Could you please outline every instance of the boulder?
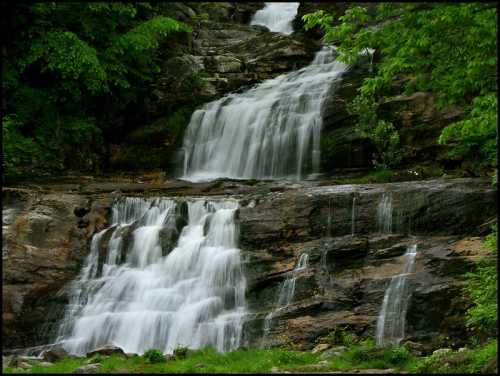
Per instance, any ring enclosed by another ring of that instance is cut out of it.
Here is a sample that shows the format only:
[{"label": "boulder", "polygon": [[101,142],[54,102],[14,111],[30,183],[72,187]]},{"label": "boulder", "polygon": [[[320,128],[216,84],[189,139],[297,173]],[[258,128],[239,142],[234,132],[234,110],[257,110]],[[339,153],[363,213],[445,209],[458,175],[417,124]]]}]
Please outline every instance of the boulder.
[{"label": "boulder", "polygon": [[46,361],[51,363],[56,362],[68,357],[69,355],[66,351],[62,346],[57,345],[49,349],[42,352],[41,354],[41,358]]},{"label": "boulder", "polygon": [[98,373],[100,368],[101,368],[101,364],[99,363],[95,363],[87,365],[74,369],[73,373],[80,374],[85,374]]},{"label": "boulder", "polygon": [[433,351],[432,355],[435,356],[440,356],[446,354],[451,353],[453,350],[449,348],[440,348],[442,349],[438,349],[434,351]]},{"label": "boulder", "polygon": [[322,343],[323,344],[319,344],[313,348],[311,352],[314,353],[318,353],[323,352],[331,347],[331,345],[330,344]]},{"label": "boulder", "polygon": [[91,351],[86,354],[86,357],[90,358],[91,357],[98,355],[107,356],[117,354],[121,355],[126,356],[125,352],[120,347],[110,344],[98,348]]}]

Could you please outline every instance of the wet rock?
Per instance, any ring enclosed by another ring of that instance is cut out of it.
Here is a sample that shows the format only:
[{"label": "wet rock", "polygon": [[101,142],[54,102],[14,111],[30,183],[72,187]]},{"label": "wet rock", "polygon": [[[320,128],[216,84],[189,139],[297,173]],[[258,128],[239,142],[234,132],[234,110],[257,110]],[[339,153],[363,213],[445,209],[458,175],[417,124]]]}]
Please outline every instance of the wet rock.
[{"label": "wet rock", "polygon": [[42,359],[46,361],[51,363],[56,362],[68,357],[69,355],[63,347],[59,346],[55,346],[51,348],[42,352],[41,355]]},{"label": "wet rock", "polygon": [[54,366],[54,363],[48,362],[41,362],[36,365],[42,367],[46,368]]},{"label": "wet rock", "polygon": [[417,356],[421,356],[423,355],[425,351],[425,347],[422,344],[411,341],[406,341],[404,344],[404,345],[412,355]]},{"label": "wet rock", "polygon": [[93,363],[95,364],[91,364],[83,366],[82,366],[74,370],[73,373],[80,374],[84,374],[95,373],[99,372],[100,367],[101,369],[101,364],[99,363]]},{"label": "wet rock", "polygon": [[22,362],[17,362],[17,368],[25,369],[29,369],[33,367],[30,363],[26,362],[24,362],[20,361]]},{"label": "wet rock", "polygon": [[86,356],[90,358],[91,357],[98,355],[107,356],[116,354],[123,355],[125,356],[125,352],[120,347],[113,345],[109,344],[111,345],[106,345],[93,350],[87,353]]},{"label": "wet rock", "polygon": [[2,356],[2,368],[11,368],[16,367],[16,363],[15,358],[13,355],[10,355],[6,356]]},{"label": "wet rock", "polygon": [[434,356],[440,356],[446,354],[451,353],[453,350],[449,348],[441,348],[436,350],[431,354]]},{"label": "wet rock", "polygon": [[89,219],[88,227],[83,227],[77,223],[81,219],[74,214],[74,207],[87,207],[87,199],[77,194],[59,193],[39,193],[35,191],[22,190],[22,194],[11,194],[18,189],[12,188],[3,188],[2,194],[12,202],[13,207],[22,207],[15,220],[3,233],[3,322],[4,344],[6,348],[22,348],[38,344],[46,344],[61,317],[66,301],[64,296],[56,294],[62,285],[76,276],[83,261],[89,250],[88,246],[93,230],[102,223],[98,217]]},{"label": "wet rock", "polygon": [[319,344],[313,348],[311,352],[314,353],[318,353],[323,352],[331,347],[331,345],[329,344]]}]

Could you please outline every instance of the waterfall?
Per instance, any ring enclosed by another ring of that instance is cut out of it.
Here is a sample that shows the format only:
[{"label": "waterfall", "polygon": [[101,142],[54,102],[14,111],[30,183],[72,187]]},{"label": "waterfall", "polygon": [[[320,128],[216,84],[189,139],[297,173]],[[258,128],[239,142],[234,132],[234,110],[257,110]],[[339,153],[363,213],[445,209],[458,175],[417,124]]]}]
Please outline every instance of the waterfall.
[{"label": "waterfall", "polygon": [[327,236],[330,237],[332,236],[331,227],[333,214],[331,213],[333,212],[332,197],[330,197],[328,201],[328,208],[327,227]]},{"label": "waterfall", "polygon": [[266,316],[264,322],[264,329],[263,342],[265,342],[272,326],[273,319],[278,312],[289,305],[292,301],[295,293],[295,289],[297,276],[298,273],[303,270],[307,267],[309,255],[306,253],[302,253],[299,258],[297,263],[295,267],[288,275],[286,279],[282,285],[278,297],[277,304],[276,308],[267,315]]},{"label": "waterfall", "polygon": [[354,195],[352,202],[351,219],[351,235],[354,236],[355,232],[355,223],[356,205],[356,198]]},{"label": "waterfall", "polygon": [[127,198],[112,205],[111,227],[93,235],[90,253],[78,278],[71,287],[71,300],[60,328],[58,341],[71,354],[82,355],[97,347],[111,343],[121,347],[125,352],[143,354],[147,349],[156,348],[170,354],[178,345],[193,348],[212,346],[221,351],[229,351],[239,346],[245,309],[245,283],[240,256],[240,251],[237,247],[238,234],[234,216],[239,204],[233,200],[209,201],[198,199],[185,202],[163,199],[145,200],[141,198]]},{"label": "waterfall", "polygon": [[398,344],[404,338],[405,332],[405,322],[410,293],[408,289],[408,276],[412,271],[416,255],[417,247],[416,243],[408,246],[404,256],[405,260],[404,268],[402,273],[393,277],[385,293],[380,313],[378,317],[376,329],[376,339],[377,345],[382,346],[390,344]]},{"label": "waterfall", "polygon": [[271,32],[280,32],[286,34],[291,34],[293,31],[292,22],[296,15],[300,2],[266,2],[264,8],[256,12],[250,24],[253,25],[262,25],[267,27]]},{"label": "waterfall", "polygon": [[380,233],[392,233],[392,195],[390,194],[384,193],[380,202],[377,209],[377,219],[378,229]]},{"label": "waterfall", "polygon": [[267,80],[240,94],[234,93],[205,105],[193,113],[183,139],[184,163],[184,172],[181,178],[190,181],[203,181],[221,178],[248,179],[271,179],[286,178],[298,180],[309,174],[319,173],[320,153],[321,111],[325,100],[333,83],[338,80],[347,69],[346,65],[334,59],[334,48],[326,45],[318,52],[310,65],[299,70]]}]

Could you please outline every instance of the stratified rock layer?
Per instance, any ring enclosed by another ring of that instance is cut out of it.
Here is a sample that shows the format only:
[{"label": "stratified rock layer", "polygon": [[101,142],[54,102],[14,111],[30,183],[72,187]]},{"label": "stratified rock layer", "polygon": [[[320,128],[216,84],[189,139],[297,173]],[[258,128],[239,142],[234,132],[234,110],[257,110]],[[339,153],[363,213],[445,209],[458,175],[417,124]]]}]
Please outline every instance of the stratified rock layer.
[{"label": "stratified rock layer", "polygon": [[[430,348],[441,338],[448,337],[459,346],[464,330],[464,313],[469,304],[462,291],[463,273],[472,269],[483,249],[481,237],[488,226],[480,226],[496,216],[496,192],[486,179],[443,179],[438,180],[384,184],[305,187],[300,185],[287,186],[277,183],[260,183],[253,185],[231,182],[200,186],[197,191],[192,183],[187,187],[142,187],[114,184],[108,189],[98,183],[94,189],[80,187],[81,193],[70,193],[62,188],[75,189],[72,185],[51,186],[59,191],[4,188],[3,257],[3,319],[4,349],[40,345],[51,341],[67,300],[65,285],[78,274],[83,258],[88,254],[90,236],[107,225],[111,201],[121,193],[112,190],[120,189],[128,195],[181,197],[186,192],[194,196],[218,195],[240,199],[239,219],[240,243],[248,286],[247,303],[250,313],[244,331],[246,345],[262,345],[265,316],[275,309],[281,287],[302,253],[309,253],[308,266],[297,272],[295,293],[290,305],[277,313],[265,342],[270,344],[293,343],[304,348],[312,348],[316,339],[339,327],[351,330],[360,336],[373,336],[377,318],[387,286],[394,275],[401,273],[404,253],[409,244],[418,244],[414,271],[409,280],[412,297],[408,308],[406,338],[423,343]],[[384,194],[392,197],[392,234],[379,233],[378,209]]]}]

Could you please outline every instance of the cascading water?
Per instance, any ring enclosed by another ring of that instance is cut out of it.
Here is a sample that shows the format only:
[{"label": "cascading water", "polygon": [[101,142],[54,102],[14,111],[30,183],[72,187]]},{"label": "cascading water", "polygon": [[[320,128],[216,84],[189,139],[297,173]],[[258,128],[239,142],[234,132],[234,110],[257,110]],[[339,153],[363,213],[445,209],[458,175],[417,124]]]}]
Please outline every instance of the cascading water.
[{"label": "cascading water", "polygon": [[417,247],[416,243],[408,246],[405,255],[405,263],[403,273],[393,277],[385,293],[380,313],[377,321],[376,332],[376,342],[378,346],[383,346],[391,344],[398,344],[404,338],[405,332],[406,315],[410,294],[408,287],[408,276],[412,271],[416,255]]},{"label": "cascading water", "polygon": [[334,59],[334,48],[326,45],[318,52],[310,65],[299,70],[266,81],[241,94],[231,94],[219,100],[209,103],[193,113],[183,141],[184,159],[184,172],[182,179],[193,181],[201,181],[222,178],[249,179],[268,179],[289,178],[294,180],[301,179],[308,173],[319,173],[320,151],[321,114],[323,103],[333,83],[340,78],[347,69],[346,65]]},{"label": "cascading water", "polygon": [[250,24],[253,25],[262,25],[268,27],[269,30],[275,32],[280,32],[286,34],[291,34],[293,31],[292,22],[296,15],[300,2],[266,2],[264,8],[256,12]]},{"label": "cascading water", "polygon": [[380,233],[392,233],[392,195],[390,194],[384,193],[380,202],[377,209],[377,217],[378,229]]},{"label": "cascading water", "polygon": [[299,272],[307,268],[308,261],[309,255],[306,253],[302,253],[295,267],[289,274],[281,287],[278,297],[276,308],[267,315],[266,316],[264,322],[264,329],[263,342],[265,342],[272,326],[273,319],[278,312],[289,305],[292,301],[295,293],[295,289],[297,277]]},{"label": "cascading water", "polygon": [[351,220],[351,236],[354,236],[355,232],[355,226],[356,208],[356,197],[354,196],[352,201]]},{"label": "cascading water", "polygon": [[333,210],[332,198],[330,197],[328,201],[328,209],[327,228],[327,236],[330,237],[332,236],[331,227],[332,224]]},{"label": "cascading water", "polygon": [[[152,348],[158,348],[169,354],[178,346],[197,348],[210,345],[221,351],[232,350],[239,346],[245,309],[245,281],[240,260],[240,252],[237,247],[238,235],[234,217],[238,203],[232,200],[216,201],[192,200],[185,203],[164,199],[146,200],[139,198],[128,198],[115,204],[112,210],[112,226],[94,235],[89,255],[79,277],[72,286],[72,298],[60,330],[58,341],[71,354],[83,355],[94,348],[111,343],[121,347],[126,352],[141,354]],[[105,238],[109,239],[107,247],[104,243]]]}]

